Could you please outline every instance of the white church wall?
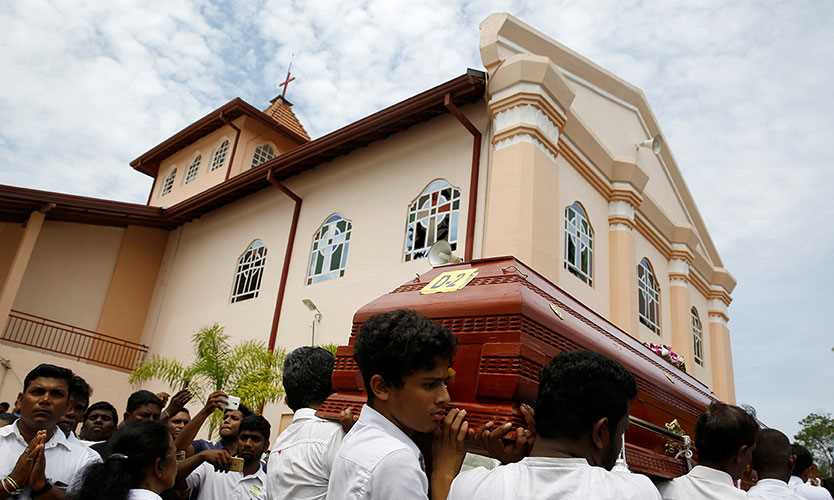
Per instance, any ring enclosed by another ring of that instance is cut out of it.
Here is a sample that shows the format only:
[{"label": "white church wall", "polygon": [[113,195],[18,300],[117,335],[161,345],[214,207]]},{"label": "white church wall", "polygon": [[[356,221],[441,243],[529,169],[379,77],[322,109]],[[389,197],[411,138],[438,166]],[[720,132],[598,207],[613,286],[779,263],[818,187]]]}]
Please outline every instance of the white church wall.
[{"label": "white church wall", "polygon": [[[316,343],[346,344],[356,309],[430,268],[426,260],[403,262],[403,249],[408,206],[431,180],[442,177],[461,190],[461,208],[457,235],[459,256],[464,248],[472,137],[453,116],[445,115],[353,152],[286,181],[287,186],[303,200],[276,345],[289,349],[310,344],[312,315],[302,303],[304,297],[313,300],[324,314],[316,334]],[[248,339],[268,341],[292,212],[292,202],[278,190],[270,187],[188,223],[171,236],[145,326],[144,343],[150,344],[150,353],[191,360],[190,335],[197,329],[215,322],[222,323],[235,342]],[[337,211],[353,223],[346,274],[341,278],[305,285],[313,234],[326,217]],[[269,248],[259,297],[234,304],[229,302],[236,261],[248,244],[259,237]],[[483,123],[485,110],[476,105],[463,109],[475,123]]]}]

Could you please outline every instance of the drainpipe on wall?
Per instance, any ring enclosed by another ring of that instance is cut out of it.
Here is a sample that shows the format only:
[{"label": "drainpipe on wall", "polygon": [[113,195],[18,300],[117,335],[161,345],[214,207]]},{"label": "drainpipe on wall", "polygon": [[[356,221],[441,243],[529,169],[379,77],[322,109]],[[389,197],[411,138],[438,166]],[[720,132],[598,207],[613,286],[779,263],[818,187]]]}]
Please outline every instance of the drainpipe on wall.
[{"label": "drainpipe on wall", "polygon": [[285,194],[294,201],[294,209],[290,229],[277,296],[276,302],[268,345],[270,351],[274,350],[285,292],[296,232],[302,203],[302,199],[280,182],[274,179],[272,170],[267,172],[267,180],[275,187]]},{"label": "drainpipe on wall", "polygon": [[451,114],[455,116],[458,120],[473,136],[473,148],[470,175],[470,180],[468,204],[464,258],[465,262],[471,261],[473,257],[475,224],[478,196],[481,141],[482,137],[480,132],[459,109],[453,102],[451,94],[446,94],[444,98],[444,105]]},{"label": "drainpipe on wall", "polygon": [[230,177],[232,167],[241,130],[229,120],[228,121],[221,111],[220,116],[221,121],[233,128],[236,132],[235,138],[233,144],[228,166],[224,181],[227,181]]}]

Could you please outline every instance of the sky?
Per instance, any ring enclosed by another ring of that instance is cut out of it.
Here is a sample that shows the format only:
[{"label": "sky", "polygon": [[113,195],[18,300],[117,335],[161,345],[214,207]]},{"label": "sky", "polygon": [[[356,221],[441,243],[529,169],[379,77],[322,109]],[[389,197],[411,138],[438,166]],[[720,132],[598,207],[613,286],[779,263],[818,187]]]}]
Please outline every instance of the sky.
[{"label": "sky", "polygon": [[800,419],[812,411],[834,412],[834,335],[828,319],[834,291],[834,235],[825,222],[834,220],[834,99],[830,98],[834,83],[834,2],[821,0],[652,2],[617,0],[547,1],[374,0],[368,1],[256,1],[220,2],[208,0],[82,1],[9,0],[0,9],[0,69],[0,183],[144,203],[152,180],[130,169],[129,161],[236,95],[263,109],[276,94],[293,55],[295,80],[287,95],[313,138],[464,73],[467,68],[482,69],[478,48],[478,24],[492,12],[510,12],[644,91],[725,264],[738,281],[729,313],[738,401],[756,407],[760,419],[792,436]]}]

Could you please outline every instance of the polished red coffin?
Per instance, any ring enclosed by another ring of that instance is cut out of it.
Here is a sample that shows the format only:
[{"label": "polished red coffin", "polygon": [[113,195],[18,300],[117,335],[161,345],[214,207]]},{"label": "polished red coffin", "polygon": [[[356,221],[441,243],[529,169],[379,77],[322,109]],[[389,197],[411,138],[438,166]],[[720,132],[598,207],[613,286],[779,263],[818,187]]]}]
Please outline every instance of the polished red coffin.
[{"label": "polished red coffin", "polygon": [[[704,384],[668,363],[630,336],[513,257],[502,257],[437,267],[363,307],[355,315],[349,345],[339,347],[333,379],[334,393],[319,411],[323,415],[333,415],[350,406],[356,414],[366,399],[360,374],[351,353],[355,337],[364,321],[374,314],[402,308],[413,309],[450,329],[458,337],[458,349],[453,366],[457,374],[449,389],[453,406],[467,409],[467,418],[476,428],[490,420],[523,422],[517,406],[523,402],[532,403],[536,398],[539,373],[543,365],[560,351],[588,349],[618,360],[636,377],[639,393],[631,408],[632,424],[626,434],[626,456],[630,469],[660,477],[676,477],[686,472],[686,462],[667,453],[666,444],[671,441],[663,425],[677,419],[687,435],[693,436],[695,420],[715,397]],[[479,274],[466,286],[457,292],[423,295],[419,291],[441,272],[477,267]]]}]

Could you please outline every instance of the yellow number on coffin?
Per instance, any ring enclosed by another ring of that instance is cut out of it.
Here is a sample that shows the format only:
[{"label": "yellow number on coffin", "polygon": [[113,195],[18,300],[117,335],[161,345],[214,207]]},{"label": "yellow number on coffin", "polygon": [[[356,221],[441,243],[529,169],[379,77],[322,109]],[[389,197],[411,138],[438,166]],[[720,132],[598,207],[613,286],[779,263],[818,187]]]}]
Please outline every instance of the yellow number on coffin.
[{"label": "yellow number on coffin", "polygon": [[478,269],[467,269],[463,270],[449,271],[440,274],[424,287],[420,291],[421,294],[444,293],[457,291],[463,288],[473,280],[478,275]]}]

